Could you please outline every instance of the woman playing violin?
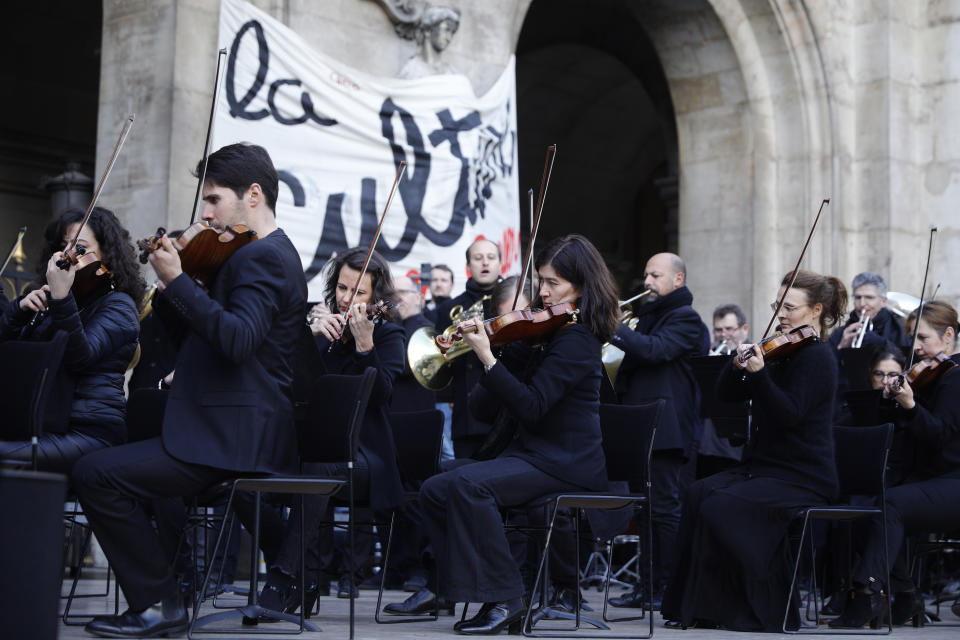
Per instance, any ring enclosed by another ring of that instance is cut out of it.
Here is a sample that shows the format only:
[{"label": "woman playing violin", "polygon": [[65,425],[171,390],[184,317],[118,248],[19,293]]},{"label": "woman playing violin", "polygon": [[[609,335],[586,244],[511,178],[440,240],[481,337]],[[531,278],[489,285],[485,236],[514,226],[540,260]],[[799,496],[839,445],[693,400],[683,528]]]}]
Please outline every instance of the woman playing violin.
[{"label": "woman playing violin", "polygon": [[582,235],[569,235],[553,241],[536,257],[535,266],[539,274],[539,293],[535,308],[571,302],[578,310],[578,321],[569,323],[544,338],[545,346],[533,354],[526,350],[526,363],[512,357],[509,346],[498,359],[485,332],[463,333],[466,340],[486,370],[471,396],[471,411],[489,421],[502,405],[519,423],[518,434],[503,454],[493,460],[463,464],[427,480],[419,493],[425,527],[439,567],[439,595],[447,600],[485,603],[477,616],[455,627],[462,634],[494,634],[521,619],[523,583],[503,529],[499,508],[519,505],[549,493],[583,489],[604,489],[606,484],[599,418],[599,391],[602,372],[601,344],[610,339],[618,325],[617,289],[597,249]]},{"label": "woman playing violin", "polygon": [[[951,531],[960,528],[960,512],[956,507],[960,499],[960,369],[954,368],[922,388],[915,390],[907,379],[885,379],[883,392],[899,404],[898,412],[913,443],[913,459],[907,461],[907,476],[904,483],[886,491],[887,510],[886,529],[888,544],[884,550],[882,524],[879,520],[873,523],[857,569],[854,573],[854,586],[841,616],[831,624],[836,627],[858,627],[880,615],[880,589],[893,595],[892,618],[893,624],[904,624],[914,616],[923,614],[924,602],[907,569],[903,554],[905,535],[936,531]],[[957,311],[946,302],[934,301],[924,304],[917,331],[915,356],[920,362],[943,354],[955,363],[960,363],[960,356],[956,352],[957,334],[960,330]],[[891,562],[891,585],[882,584],[885,552]],[[908,316],[907,325],[917,324],[917,311]]]},{"label": "woman playing violin", "polygon": [[[788,525],[797,506],[828,501],[838,489],[832,438],[833,400],[837,382],[837,364],[831,348],[824,342],[813,340],[775,361],[767,361],[763,350],[754,345],[740,345],[745,359],[733,358],[718,380],[718,395],[728,401],[752,399],[752,434],[740,465],[691,484],[684,501],[677,546],[677,570],[665,596],[662,609],[669,626],[707,625],[747,631],[780,631],[787,602],[790,573]],[[787,332],[808,325],[818,337],[842,319],[846,306],[847,292],[839,279],[800,270],[779,309],[780,330]],[[781,297],[794,274],[788,273],[781,283]],[[794,609],[787,624],[796,627],[800,620]]]},{"label": "woman playing violin", "polygon": [[[46,228],[44,249],[38,268],[39,286],[12,303],[0,320],[0,340],[49,340],[59,329],[69,333],[66,351],[54,388],[64,390],[69,406],[57,406],[58,397],[46,410],[45,432],[39,441],[39,464],[42,469],[68,473],[74,462],[87,452],[126,441],[124,417],[125,405],[123,386],[124,373],[136,350],[138,331],[137,303],[143,298],[145,285],[138,269],[132,239],[111,211],[96,206],[75,244],[88,255],[95,254],[109,269],[109,274],[100,276],[100,282],[82,292],[73,288],[77,272],[77,264],[65,270],[57,266],[67,245],[76,235],[85,211],[78,209],[66,210]],[[30,441],[0,441],[0,458],[28,461],[32,458]],[[27,325],[41,311],[41,319],[34,328]],[[62,425],[50,416],[67,416]]]},{"label": "woman playing violin", "polygon": [[[389,265],[376,251],[372,253],[368,268],[358,284],[367,248],[352,248],[339,253],[328,263],[324,305],[312,308],[310,327],[315,337],[315,348],[295,372],[295,387],[312,380],[323,373],[360,375],[370,366],[378,371],[360,431],[358,457],[354,467],[354,493],[360,499],[369,498],[372,509],[387,511],[402,505],[402,487],[388,414],[395,380],[402,374],[405,360],[404,332],[401,326],[392,322],[389,308],[373,318],[368,317],[379,301],[390,301],[394,295]],[[294,611],[299,603],[299,594],[294,591],[294,585],[299,584],[299,501],[294,501],[291,519],[285,528],[276,512],[263,513],[261,544],[271,568],[259,602],[267,609]],[[319,567],[326,573],[340,576],[339,596],[350,597],[348,565],[332,566],[333,532],[329,525],[321,528],[320,521],[332,521],[332,508],[326,496],[306,496],[305,501],[307,567]],[[305,473],[328,477],[347,477],[346,464],[304,464]],[[362,545],[359,538],[353,566],[358,570],[364,566],[372,549],[372,537],[365,536]],[[305,576],[305,584],[316,591],[320,576]],[[318,549],[326,550],[327,557],[317,558]],[[304,398],[304,392],[295,389],[295,398]],[[322,407],[312,406],[311,411],[323,411]]]}]

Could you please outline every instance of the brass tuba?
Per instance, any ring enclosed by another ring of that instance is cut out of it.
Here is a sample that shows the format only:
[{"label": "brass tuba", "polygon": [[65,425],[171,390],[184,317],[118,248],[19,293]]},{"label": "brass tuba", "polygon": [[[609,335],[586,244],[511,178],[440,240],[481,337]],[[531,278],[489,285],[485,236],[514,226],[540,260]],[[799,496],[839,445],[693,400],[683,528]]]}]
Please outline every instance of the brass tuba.
[{"label": "brass tuba", "polygon": [[[429,327],[421,327],[410,337],[407,347],[407,357],[409,368],[416,379],[425,389],[437,391],[449,385],[452,379],[451,360],[472,350],[465,342],[459,341],[445,353],[441,352],[434,339],[440,333]],[[461,305],[454,306],[450,311],[451,326],[444,330],[443,335],[448,335],[454,332],[462,322],[475,318],[483,321],[483,303],[492,296],[486,295],[465,310]]]},{"label": "brass tuba", "polygon": [[[615,385],[615,381],[624,356],[625,355],[623,351],[610,343],[605,343],[602,347],[602,362],[612,386]],[[632,312],[621,320],[625,324],[633,331],[636,327],[639,320]],[[625,301],[620,301],[619,307],[622,308],[649,294],[652,290],[644,290],[643,292]]]}]

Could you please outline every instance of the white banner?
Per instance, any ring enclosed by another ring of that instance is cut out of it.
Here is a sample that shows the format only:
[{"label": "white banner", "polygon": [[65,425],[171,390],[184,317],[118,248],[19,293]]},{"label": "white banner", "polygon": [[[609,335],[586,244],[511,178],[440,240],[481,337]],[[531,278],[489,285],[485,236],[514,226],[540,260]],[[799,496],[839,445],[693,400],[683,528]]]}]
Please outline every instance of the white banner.
[{"label": "white banner", "polygon": [[316,277],[331,256],[347,247],[369,246],[400,161],[409,163],[375,248],[390,262],[395,275],[418,272],[422,263],[446,264],[455,270],[458,291],[464,285],[464,252],[478,236],[496,241],[503,251],[503,273],[519,271],[519,253],[515,65],[513,57],[496,83],[484,96],[476,96],[466,76],[438,75],[409,80],[368,76],[312,49],[296,33],[245,1],[221,0],[219,40],[228,53],[225,80],[215,125],[212,149],[243,140],[266,147],[280,173],[281,187],[277,207],[278,220],[299,251],[308,281],[310,300],[322,299],[323,278]]}]

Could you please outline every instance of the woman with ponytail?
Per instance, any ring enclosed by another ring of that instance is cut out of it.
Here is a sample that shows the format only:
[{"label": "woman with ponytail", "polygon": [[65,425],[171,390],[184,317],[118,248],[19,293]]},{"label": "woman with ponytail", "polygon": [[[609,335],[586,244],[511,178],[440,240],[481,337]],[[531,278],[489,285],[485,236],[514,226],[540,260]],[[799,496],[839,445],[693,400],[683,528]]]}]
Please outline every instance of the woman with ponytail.
[{"label": "woman with ponytail", "polygon": [[[829,501],[837,491],[832,432],[833,403],[837,380],[837,363],[829,344],[817,340],[774,362],[765,362],[761,349],[749,344],[739,346],[746,361],[734,357],[722,372],[718,384],[718,396],[727,401],[752,400],[751,436],[740,465],[691,484],[684,501],[677,548],[677,571],[663,601],[662,611],[668,627],[717,626],[732,630],[780,632],[792,576],[788,527],[797,507]],[[807,324],[820,336],[842,319],[847,300],[846,288],[839,279],[801,270],[794,281],[792,271],[783,278],[777,299],[786,292],[778,317],[781,331],[787,332]],[[799,617],[794,607],[787,620],[788,629],[798,627]]]},{"label": "woman with ponytail", "polygon": [[[896,415],[913,442],[912,459],[906,461],[906,480],[900,485],[886,491],[886,548],[884,544],[883,524],[878,518],[872,525],[857,568],[853,575],[853,587],[847,597],[842,615],[830,624],[836,628],[857,628],[878,617],[881,612],[881,591],[892,595],[892,624],[902,624],[924,614],[924,600],[908,572],[904,556],[905,536],[920,533],[957,530],[960,526],[960,427],[960,368],[955,367],[921,389],[913,389],[907,380],[884,379],[884,395],[897,402]],[[909,334],[916,325],[915,362],[942,354],[960,365],[960,356],[956,352],[957,335],[960,330],[957,311],[947,302],[933,301],[924,304],[918,327],[916,310],[907,319]],[[890,585],[884,584],[885,553],[891,565]]]}]

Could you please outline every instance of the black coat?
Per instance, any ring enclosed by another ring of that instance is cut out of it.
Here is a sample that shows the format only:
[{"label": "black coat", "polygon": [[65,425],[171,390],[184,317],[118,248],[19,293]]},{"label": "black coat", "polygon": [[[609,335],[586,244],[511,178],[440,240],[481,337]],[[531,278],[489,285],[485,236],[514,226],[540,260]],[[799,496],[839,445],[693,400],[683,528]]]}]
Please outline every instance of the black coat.
[{"label": "black coat", "polygon": [[625,325],[621,325],[611,343],[625,352],[616,382],[616,392],[621,403],[631,405],[649,402],[662,398],[666,400],[666,406],[656,433],[654,450],[682,449],[686,455],[690,451],[695,438],[699,419],[699,390],[689,362],[690,357],[700,354],[704,345],[703,324],[698,314],[691,306],[693,296],[686,287],[682,287],[661,298],[638,308],[638,323],[635,330],[631,330]]},{"label": "black coat", "polygon": [[404,357],[403,372],[395,381],[393,397],[390,407],[391,411],[400,412],[417,411],[434,409],[436,404],[436,394],[420,385],[411,372],[406,356],[406,350],[411,336],[419,329],[425,327],[433,327],[434,323],[428,320],[424,314],[416,314],[400,321],[404,332]]},{"label": "black coat", "polygon": [[[85,302],[80,309],[72,293],[63,299],[50,301],[49,312],[35,329],[26,327],[35,313],[21,311],[18,302],[10,305],[0,324],[0,339],[49,340],[57,330],[67,330],[68,340],[61,369],[55,388],[73,387],[68,428],[118,445],[126,440],[124,384],[124,374],[135,353],[139,326],[137,308],[129,295],[116,291],[109,292]],[[48,408],[48,414],[57,410]]]},{"label": "black coat", "polygon": [[[439,392],[439,399],[453,401],[452,432],[453,441],[463,438],[474,438],[483,436],[490,430],[490,424],[477,418],[469,409],[469,394],[479,381],[483,373],[483,368],[475,354],[471,352],[455,358],[452,362],[452,380],[449,391]],[[481,289],[472,278],[467,281],[465,291],[458,296],[446,301],[438,306],[435,328],[440,332],[451,325],[449,313],[455,305],[461,305],[465,311],[490,291]],[[488,299],[484,304],[484,320],[494,317],[492,306]]]},{"label": "black coat", "polygon": [[370,474],[370,499],[372,508],[386,510],[399,507],[403,500],[403,491],[396,456],[396,451],[389,419],[389,410],[395,382],[402,373],[405,359],[404,332],[400,326],[391,322],[383,322],[375,327],[373,336],[374,348],[363,354],[357,354],[353,340],[344,344],[338,341],[329,352],[329,340],[317,335],[316,344],[328,374],[360,375],[368,367],[376,368],[377,375],[361,428],[359,443],[360,454],[366,459]]},{"label": "black coat", "polygon": [[[916,403],[912,410],[900,409],[906,421],[906,428],[915,447],[913,465],[908,471],[915,476],[960,478],[960,366],[944,374],[928,388],[923,388],[915,392]],[[950,357],[956,363],[960,364],[960,353]]]},{"label": "black coat", "polygon": [[[581,324],[569,324],[558,331],[544,349],[536,353],[532,362],[504,364],[508,359],[499,360],[480,380],[480,384],[471,395],[471,410],[486,420],[491,421],[502,404],[519,423],[518,435],[502,455],[522,458],[545,473],[589,490],[603,490],[608,488],[599,417],[599,392],[602,375],[601,342]],[[515,374],[519,369],[518,365],[532,368],[528,381],[521,381]]]},{"label": "black coat", "polygon": [[[296,469],[297,443],[293,419],[292,392],[292,358],[296,341],[304,324],[307,288],[297,250],[281,229],[238,250],[225,262],[211,285],[209,294],[185,274],[173,280],[155,302],[155,309],[167,321],[180,322],[188,328],[177,359],[175,379],[168,399],[161,438],[167,452],[181,461],[239,472],[284,472]],[[178,335],[177,327],[171,327],[171,335]]]},{"label": "black coat", "polygon": [[820,341],[802,347],[787,358],[767,363],[758,373],[748,373],[735,367],[731,361],[721,373],[717,387],[718,396],[727,401],[752,400],[751,438],[745,450],[742,462],[748,472],[756,476],[775,478],[815,492],[828,501],[837,493],[837,481],[833,440],[834,397],[837,383],[837,365],[832,347]]}]

